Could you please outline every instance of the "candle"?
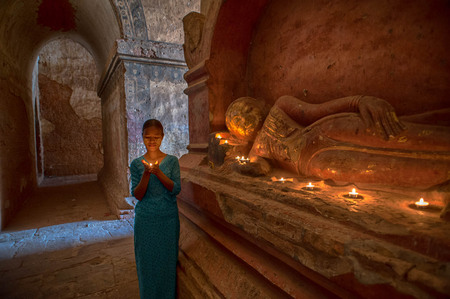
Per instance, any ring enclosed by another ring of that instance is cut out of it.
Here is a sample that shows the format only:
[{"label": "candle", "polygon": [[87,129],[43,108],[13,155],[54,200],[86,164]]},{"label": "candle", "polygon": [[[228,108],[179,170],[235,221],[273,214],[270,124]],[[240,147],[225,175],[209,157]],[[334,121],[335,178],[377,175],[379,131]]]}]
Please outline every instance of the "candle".
[{"label": "candle", "polygon": [[[143,160],[142,159],[142,163],[150,167],[154,166],[153,165],[152,163],[148,163],[147,161]],[[156,161],[154,165],[157,165],[158,163],[158,161]]]},{"label": "candle", "polygon": [[422,208],[425,207],[426,207],[430,204],[427,202],[423,200],[425,199],[421,198],[420,199],[420,200],[416,202],[415,203],[416,207]]},{"label": "candle", "polygon": [[223,138],[222,137],[220,134],[216,134],[216,138],[219,139]]},{"label": "candle", "polygon": [[240,164],[245,164],[250,161],[249,158],[245,158],[245,156],[239,157],[241,156],[237,156],[236,159],[239,163]]},{"label": "candle", "polygon": [[152,163],[148,163],[147,161],[143,160],[142,159],[142,163],[150,167],[152,167]]},{"label": "candle", "polygon": [[288,182],[293,182],[293,178],[286,178],[286,179],[283,177],[282,177],[279,179],[275,178],[277,177],[272,177],[271,179],[274,183],[275,181],[278,182],[283,182],[281,183]]},{"label": "candle", "polygon": [[224,143],[227,144],[228,144],[228,140],[225,140]]},{"label": "candle", "polygon": [[313,190],[314,189],[314,185],[310,182],[306,185],[306,189],[309,190]]},{"label": "candle", "polygon": [[358,197],[358,193],[354,190],[356,189],[354,187],[350,193],[349,191],[349,197],[357,198]]}]

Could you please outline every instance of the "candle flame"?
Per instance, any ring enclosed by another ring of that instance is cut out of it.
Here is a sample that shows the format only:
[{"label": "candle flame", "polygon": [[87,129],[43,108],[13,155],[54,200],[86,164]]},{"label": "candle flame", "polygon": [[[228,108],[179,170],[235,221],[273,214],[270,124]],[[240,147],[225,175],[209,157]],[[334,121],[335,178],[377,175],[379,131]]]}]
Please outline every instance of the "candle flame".
[{"label": "candle flame", "polygon": [[355,188],[354,187],[350,193],[349,191],[349,196],[351,197],[355,197],[355,199],[358,195],[358,193],[357,193]]},{"label": "candle flame", "polygon": [[222,137],[220,134],[216,134],[216,138],[219,139],[223,138]]},{"label": "candle flame", "polygon": [[429,205],[429,203],[423,200],[425,199],[421,198],[420,199],[418,202],[415,202],[416,207],[417,206],[424,207]]}]

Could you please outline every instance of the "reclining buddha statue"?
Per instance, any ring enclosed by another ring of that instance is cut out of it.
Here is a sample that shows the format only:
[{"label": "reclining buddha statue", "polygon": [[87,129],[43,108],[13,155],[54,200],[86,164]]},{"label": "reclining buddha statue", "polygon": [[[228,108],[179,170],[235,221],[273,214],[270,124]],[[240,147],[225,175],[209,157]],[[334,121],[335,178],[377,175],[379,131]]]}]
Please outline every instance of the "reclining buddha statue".
[{"label": "reclining buddha statue", "polygon": [[[249,156],[251,163],[260,175],[265,175],[275,166],[295,172],[300,175],[338,182],[356,183],[385,186],[425,189],[440,185],[448,185],[450,178],[450,109],[437,110],[415,115],[397,117],[393,107],[385,100],[369,96],[351,96],[328,101],[320,104],[310,104],[291,96],[283,96],[278,99],[253,136],[254,140]],[[229,110],[233,111],[233,102],[227,112],[227,126],[231,134],[239,136],[245,128],[228,124],[233,123],[233,117],[240,120],[248,118],[247,114],[254,118],[254,110],[261,106],[252,104],[250,98],[246,98],[251,109],[242,109],[242,101],[240,105],[240,115],[235,113],[230,117]]]}]

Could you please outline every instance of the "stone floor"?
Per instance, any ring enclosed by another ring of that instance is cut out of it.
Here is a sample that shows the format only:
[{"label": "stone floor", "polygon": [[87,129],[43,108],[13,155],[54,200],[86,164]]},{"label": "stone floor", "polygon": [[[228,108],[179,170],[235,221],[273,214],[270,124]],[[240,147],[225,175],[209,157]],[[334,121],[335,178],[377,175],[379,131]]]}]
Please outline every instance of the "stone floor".
[{"label": "stone floor", "polygon": [[94,182],[77,183],[59,187],[47,182],[46,187],[42,187],[26,203],[6,229],[0,233],[0,298],[139,298],[139,293],[134,259],[133,238],[133,220],[118,220],[115,216],[111,215],[105,199],[98,184]]}]

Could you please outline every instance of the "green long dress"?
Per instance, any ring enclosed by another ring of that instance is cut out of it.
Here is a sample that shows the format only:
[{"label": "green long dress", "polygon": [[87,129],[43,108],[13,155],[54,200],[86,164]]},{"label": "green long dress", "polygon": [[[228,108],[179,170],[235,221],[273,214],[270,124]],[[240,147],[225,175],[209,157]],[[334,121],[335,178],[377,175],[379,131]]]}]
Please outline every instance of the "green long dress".
[{"label": "green long dress", "polygon": [[[151,174],[147,190],[142,200],[138,202],[135,208],[134,240],[136,264],[139,283],[140,297],[145,299],[152,298],[176,298],[176,265],[178,257],[179,225],[178,209],[176,200],[176,196],[180,191],[180,170],[178,160],[175,156],[167,155],[160,164],[160,170],[174,182],[174,186],[171,192],[167,190],[155,175]],[[144,157],[142,156],[132,161],[130,166],[132,195],[134,196],[134,190],[139,183],[145,169],[142,163]]]}]

